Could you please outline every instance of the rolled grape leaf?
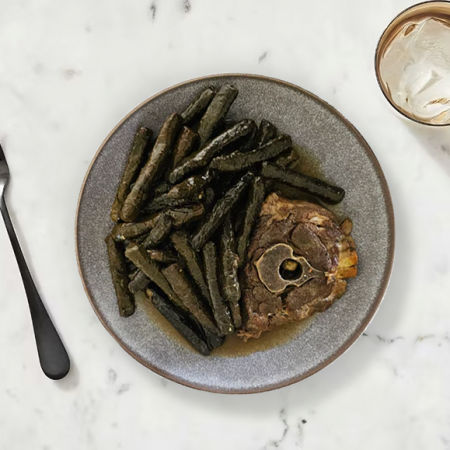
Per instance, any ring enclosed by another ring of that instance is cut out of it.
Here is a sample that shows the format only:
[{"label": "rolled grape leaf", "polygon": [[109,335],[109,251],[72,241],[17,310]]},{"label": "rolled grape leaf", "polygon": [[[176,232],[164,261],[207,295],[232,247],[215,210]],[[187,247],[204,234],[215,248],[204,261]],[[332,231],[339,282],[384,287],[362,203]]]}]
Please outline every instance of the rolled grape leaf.
[{"label": "rolled grape leaf", "polygon": [[110,235],[105,240],[107,247],[110,266],[110,270],[117,298],[117,302],[119,310],[119,314],[123,317],[130,317],[135,311],[134,299],[128,287],[129,279],[126,261],[122,251]]},{"label": "rolled grape leaf", "polygon": [[139,127],[135,136],[125,169],[122,175],[112,208],[111,213],[111,218],[114,222],[118,222],[120,219],[120,213],[124,203],[131,189],[131,185],[136,179],[138,175],[145,156],[145,150],[148,143],[152,136],[152,132],[150,129],[143,127]]},{"label": "rolled grape leaf", "polygon": [[182,124],[182,118],[177,114],[172,114],[164,123],[147,162],[140,172],[140,173],[125,201],[120,215],[123,222],[131,222],[136,219],[145,204],[150,192],[150,188],[155,184],[164,164],[171,155],[175,141]]}]

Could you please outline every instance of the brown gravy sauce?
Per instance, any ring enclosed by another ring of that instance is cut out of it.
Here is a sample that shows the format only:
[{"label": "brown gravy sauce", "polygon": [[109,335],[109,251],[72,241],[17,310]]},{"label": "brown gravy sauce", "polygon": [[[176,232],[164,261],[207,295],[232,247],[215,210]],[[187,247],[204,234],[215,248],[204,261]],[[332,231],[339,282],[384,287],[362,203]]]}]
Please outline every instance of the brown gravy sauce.
[{"label": "brown gravy sauce", "polygon": [[246,356],[256,352],[262,352],[285,344],[299,335],[309,327],[313,322],[316,316],[314,315],[300,322],[293,322],[264,333],[257,339],[252,338],[245,342],[235,334],[227,337],[224,345],[215,350],[212,354],[216,356],[225,357],[233,357]]}]

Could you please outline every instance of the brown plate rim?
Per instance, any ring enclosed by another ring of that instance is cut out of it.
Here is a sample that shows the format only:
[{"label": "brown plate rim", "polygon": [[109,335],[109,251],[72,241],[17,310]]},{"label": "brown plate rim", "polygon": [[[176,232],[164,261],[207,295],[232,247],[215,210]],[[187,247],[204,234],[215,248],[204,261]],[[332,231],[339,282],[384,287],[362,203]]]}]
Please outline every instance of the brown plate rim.
[{"label": "brown plate rim", "polygon": [[[182,385],[202,391],[225,394],[245,394],[265,392],[281,388],[298,382],[318,372],[333,362],[352,346],[357,339],[364,331],[370,323],[384,298],[389,282],[392,271],[395,251],[395,224],[393,204],[387,182],[378,160],[367,142],[355,127],[340,113],[332,106],[314,94],[294,84],[275,78],[262,75],[237,73],[223,73],[194,78],[174,85],[157,93],[144,101],[127,114],[112,130],[104,140],[95,154],[90,164],[83,181],[78,199],[75,222],[75,249],[78,268],[84,289],[93,309],[100,321],[106,329],[125,351],[144,366],[161,376]],[[302,375],[268,386],[242,390],[225,390],[215,389],[190,383],[157,368],[145,361],[128,348],[117,334],[107,326],[93,300],[85,282],[80,260],[78,236],[78,224],[81,200],[83,196],[86,183],[92,168],[102,150],[111,137],[122,124],[133,114],[145,105],[160,96],[172,90],[194,82],[219,79],[225,77],[235,77],[250,78],[277,83],[298,91],[311,97],[319,102],[333,114],[337,115],[349,128],[355,135],[365,150],[374,167],[381,184],[388,216],[389,242],[389,254],[382,285],[379,287],[378,295],[365,319],[347,342],[334,354],[318,365]]]}]

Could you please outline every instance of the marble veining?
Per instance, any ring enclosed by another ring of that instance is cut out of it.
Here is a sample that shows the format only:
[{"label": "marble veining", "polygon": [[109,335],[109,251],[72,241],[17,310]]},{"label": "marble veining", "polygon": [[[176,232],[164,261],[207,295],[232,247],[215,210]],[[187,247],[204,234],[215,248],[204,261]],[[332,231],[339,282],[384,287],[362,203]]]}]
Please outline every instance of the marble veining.
[{"label": "marble veining", "polygon": [[155,21],[156,17],[157,7],[155,2],[152,2],[150,5],[149,9],[149,13],[152,21]]},{"label": "marble veining", "polygon": [[268,54],[268,51],[263,52],[259,57],[258,60],[259,64],[260,63],[265,60]]},{"label": "marble veining", "polygon": [[269,440],[263,448],[265,450],[270,450],[288,448],[302,449],[305,440],[307,420],[296,417],[290,414],[283,408],[279,413],[279,420],[281,423],[281,436],[277,439]]},{"label": "marble veining", "polygon": [[268,449],[272,446],[278,449],[285,439],[287,434],[289,431],[289,425],[287,422],[285,408],[280,411],[279,417],[283,425],[283,429],[281,437],[278,439],[270,442],[265,448]]},{"label": "marble veining", "polygon": [[[274,2],[255,0],[139,0],[132,2],[113,0],[66,2],[23,0],[3,3],[0,18],[0,137],[13,176],[7,197],[9,208],[35,280],[74,362],[71,374],[59,382],[48,381],[40,372],[24,290],[5,229],[0,223],[0,376],[0,449],[75,450],[164,448],[170,450],[343,449],[347,450],[450,449],[450,286],[448,250],[450,246],[450,129],[435,130],[411,124],[394,114],[376,84],[372,63],[377,40],[392,17],[415,2],[408,0],[325,0],[321,2],[285,0]],[[144,99],[174,84],[198,76],[225,72],[248,72],[277,77],[308,89],[333,105],[357,127],[377,155],[389,183],[396,214],[397,240],[396,261],[387,296],[365,334],[337,361],[311,378],[277,391],[247,396],[214,395],[180,386],[150,372],[126,354],[100,324],[86,298],[76,267],[73,235],[76,204],[82,180],[95,151],[117,122]]]},{"label": "marble veining", "polygon": [[111,384],[114,384],[116,382],[117,378],[117,374],[113,369],[109,369],[108,374],[109,380]]},{"label": "marble veining", "polygon": [[130,384],[122,384],[117,391],[117,394],[120,395],[126,392],[130,389]]},{"label": "marble veining", "polygon": [[79,70],[78,70],[70,68],[69,69],[65,69],[62,71],[63,75],[66,80],[72,80],[74,77],[81,76],[82,72]]}]

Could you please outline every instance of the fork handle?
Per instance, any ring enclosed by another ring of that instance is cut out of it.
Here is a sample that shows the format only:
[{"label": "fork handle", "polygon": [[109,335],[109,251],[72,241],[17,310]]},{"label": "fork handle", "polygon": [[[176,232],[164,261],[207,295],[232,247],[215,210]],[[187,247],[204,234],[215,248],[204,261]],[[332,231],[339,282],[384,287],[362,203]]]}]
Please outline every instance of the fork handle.
[{"label": "fork handle", "polygon": [[60,379],[66,376],[70,369],[70,361],[66,350],[48,314],[36,288],[28,268],[12,224],[3,196],[0,198],[0,207],[9,237],[16,257],[23,281],[29,304],[35,336],[40,364],[45,375],[51,379],[56,380]]}]

